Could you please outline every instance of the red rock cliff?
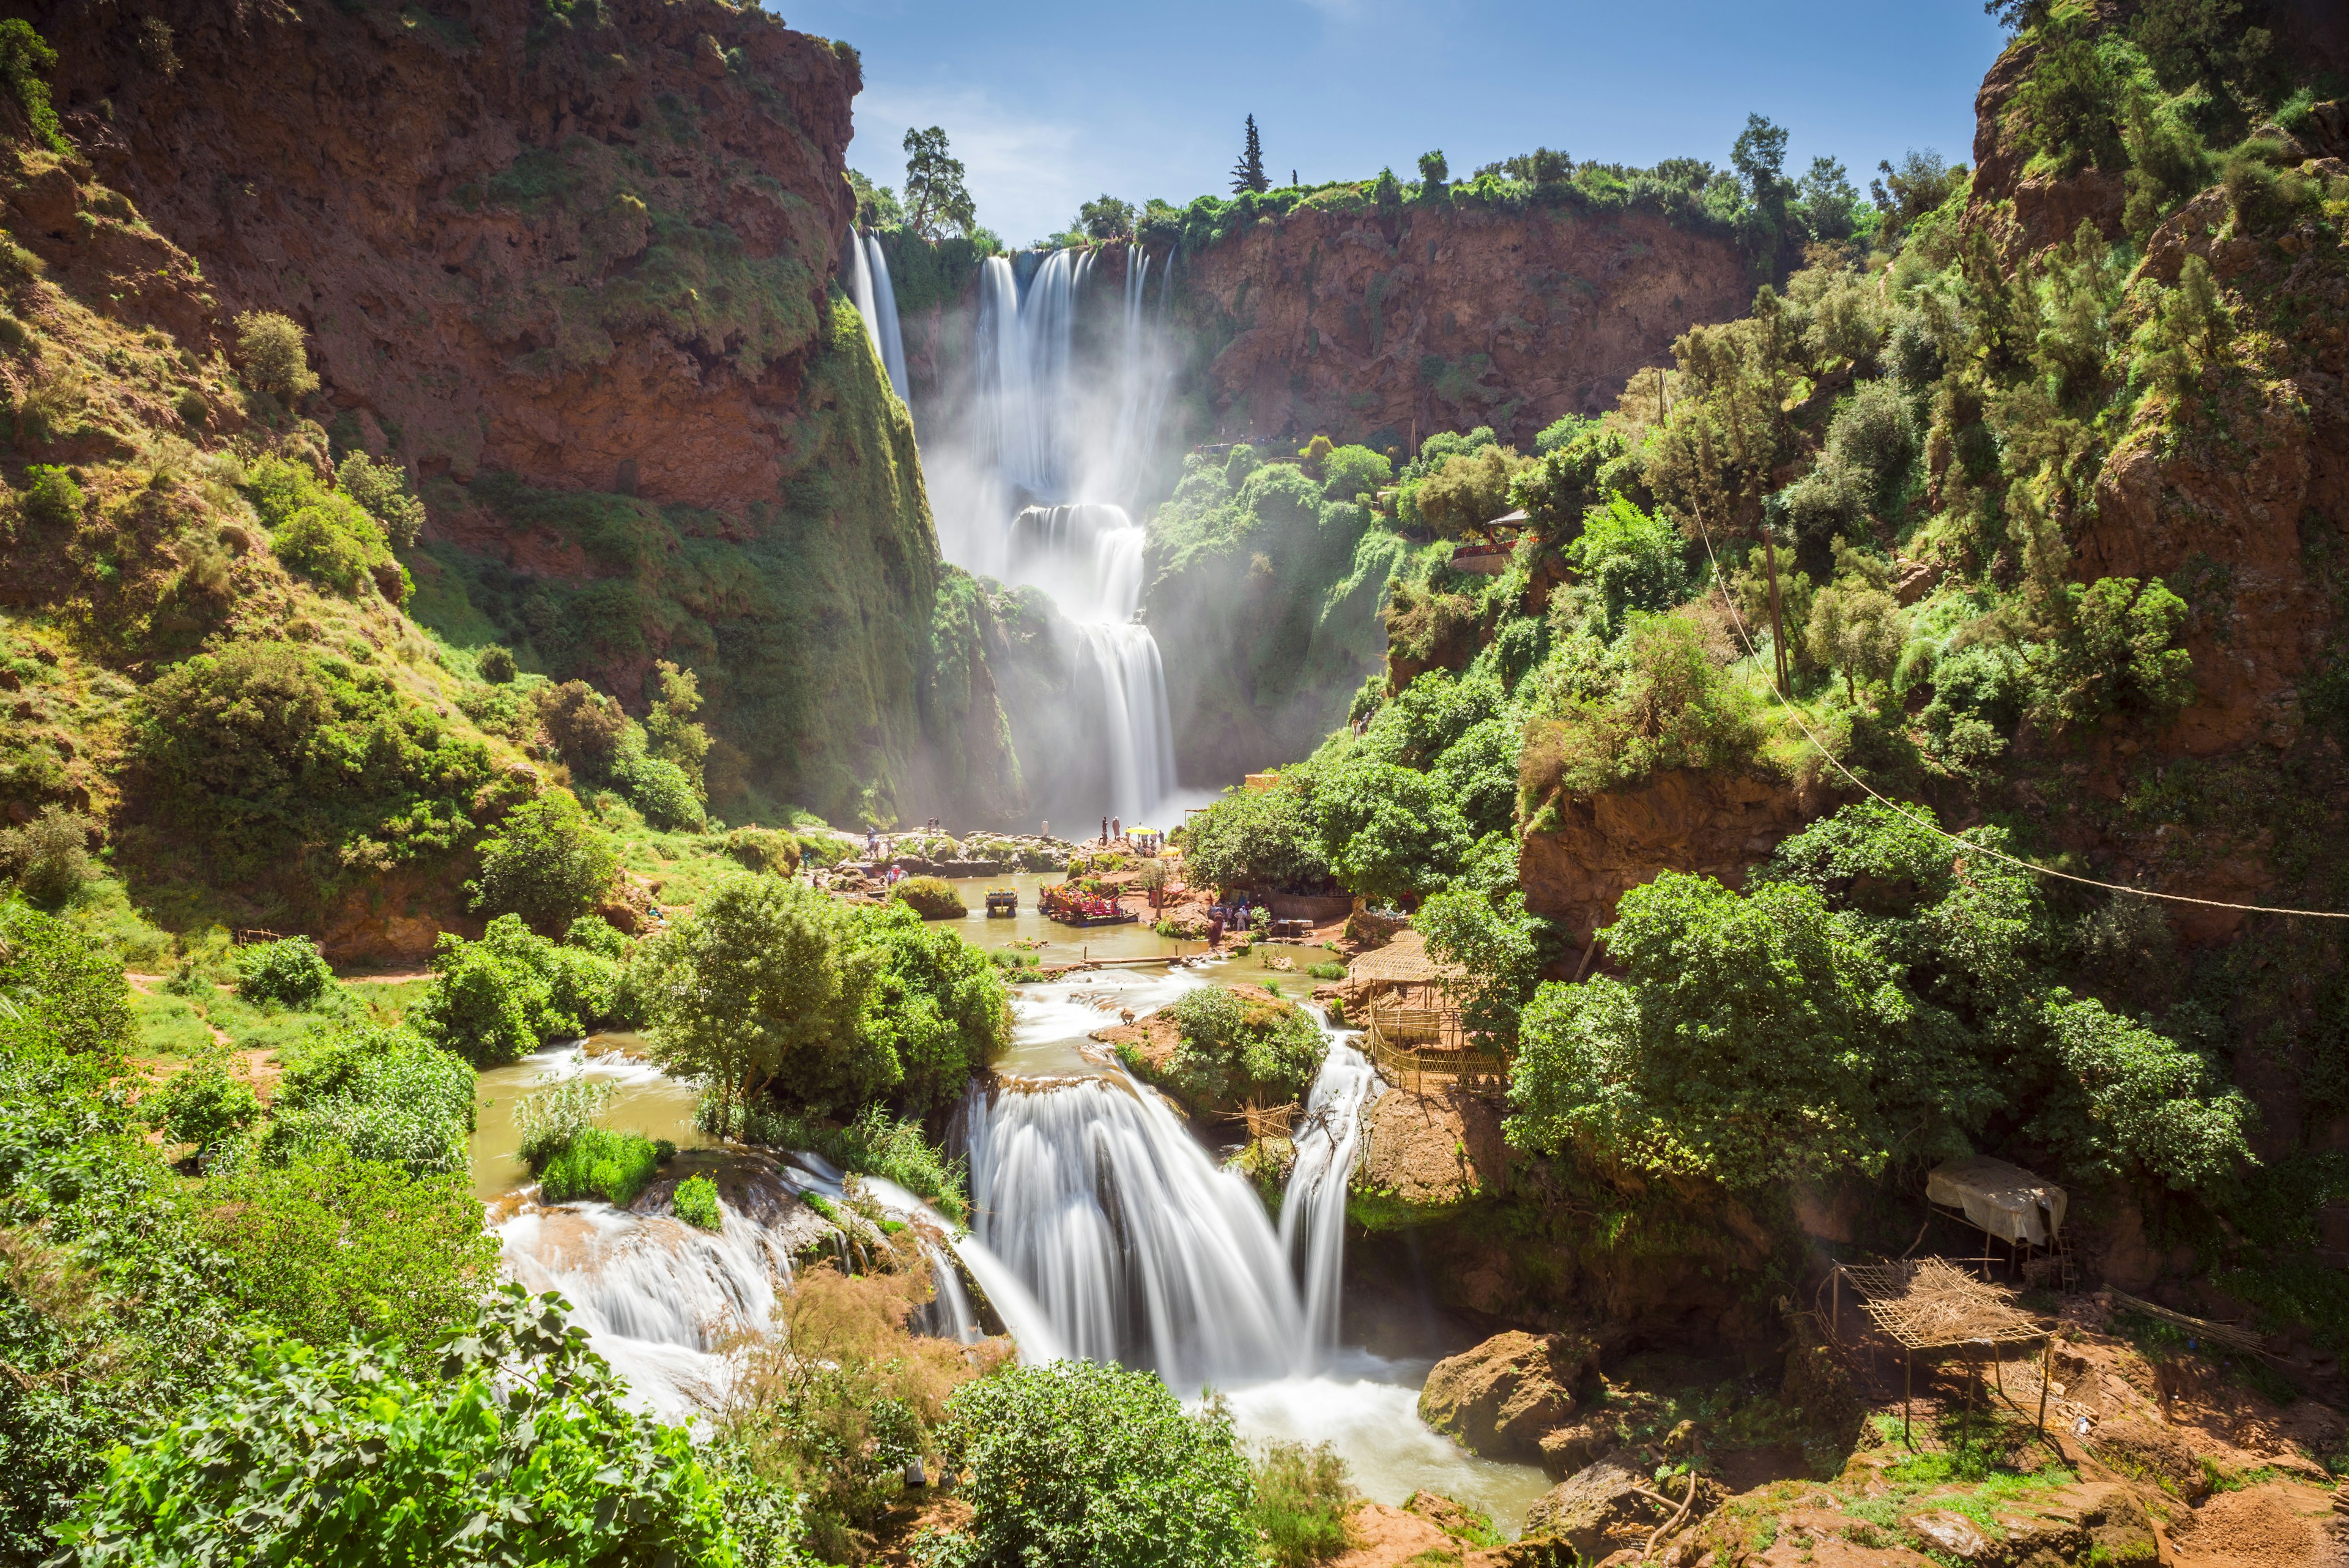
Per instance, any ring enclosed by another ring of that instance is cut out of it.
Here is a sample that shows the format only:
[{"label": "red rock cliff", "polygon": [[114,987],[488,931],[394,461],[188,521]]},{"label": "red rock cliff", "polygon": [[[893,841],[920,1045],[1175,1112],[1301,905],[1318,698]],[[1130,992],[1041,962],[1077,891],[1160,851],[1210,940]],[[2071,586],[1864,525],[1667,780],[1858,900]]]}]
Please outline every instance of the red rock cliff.
[{"label": "red rock cliff", "polygon": [[840,171],[859,69],[848,51],[716,0],[612,0],[574,7],[485,0],[292,5],[276,0],[164,0],[140,9],[171,27],[168,56],[113,6],[56,6],[36,20],[61,53],[57,99],[102,180],[130,195],[154,227],[201,261],[220,306],[212,337],[222,346],[235,310],[281,309],[306,326],[336,433],[461,480],[494,468],[545,488],[619,491],[729,511],[773,495],[793,465],[801,359],[818,337],[831,260],[853,211]]},{"label": "red rock cliff", "polygon": [[1671,341],[1692,325],[1742,316],[1754,294],[1744,264],[1728,241],[1692,233],[1649,213],[1599,217],[1541,210],[1499,214],[1464,206],[1412,206],[1390,215],[1303,210],[1183,260],[1177,288],[1217,347],[1207,370],[1221,438],[1324,431],[1336,438],[1399,445],[1412,435],[1485,423],[1522,445],[1560,415],[1610,408],[1633,370],[1666,360]]}]

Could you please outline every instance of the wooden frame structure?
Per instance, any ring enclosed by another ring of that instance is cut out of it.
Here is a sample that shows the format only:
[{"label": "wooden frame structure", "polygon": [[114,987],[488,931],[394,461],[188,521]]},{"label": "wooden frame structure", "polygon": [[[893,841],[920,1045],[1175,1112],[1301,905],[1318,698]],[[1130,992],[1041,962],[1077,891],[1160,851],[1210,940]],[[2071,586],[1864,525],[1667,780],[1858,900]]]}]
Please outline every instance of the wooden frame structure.
[{"label": "wooden frame structure", "polygon": [[1914,1362],[1918,1352],[1963,1351],[1969,1363],[1968,1415],[1971,1407],[1971,1364],[1977,1349],[1987,1349],[1995,1364],[2000,1346],[2037,1342],[2041,1345],[2040,1391],[2035,1429],[2043,1437],[2054,1332],[2013,1305],[2010,1294],[1938,1257],[1868,1265],[1836,1264],[1831,1284],[1836,1293],[1831,1324],[1839,1339],[1840,1289],[1846,1278],[1851,1281],[1864,1313],[1903,1353],[1903,1439],[1914,1449],[1910,1426]]},{"label": "wooden frame structure", "polygon": [[1360,1016],[1349,1018],[1365,1029],[1364,1050],[1389,1084],[1423,1094],[1429,1080],[1471,1089],[1498,1091],[1506,1088],[1508,1058],[1467,1032],[1454,991],[1470,978],[1460,965],[1438,961],[1426,951],[1422,933],[1405,929],[1384,946],[1358,956],[1349,967],[1348,989],[1368,1001]]}]

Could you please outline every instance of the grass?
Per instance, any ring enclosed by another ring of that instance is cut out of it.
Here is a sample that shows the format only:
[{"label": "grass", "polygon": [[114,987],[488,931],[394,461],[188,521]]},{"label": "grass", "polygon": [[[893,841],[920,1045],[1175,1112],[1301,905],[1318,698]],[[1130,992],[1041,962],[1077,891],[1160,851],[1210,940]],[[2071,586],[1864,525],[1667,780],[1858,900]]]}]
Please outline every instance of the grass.
[{"label": "grass", "polygon": [[196,1057],[210,1050],[214,1043],[203,1014],[188,999],[160,991],[148,992],[132,990],[131,1005],[139,1054],[161,1062],[173,1062]]},{"label": "grass", "polygon": [[856,1120],[843,1127],[829,1127],[803,1116],[754,1107],[742,1114],[739,1135],[744,1142],[816,1154],[845,1171],[880,1177],[916,1194],[957,1225],[968,1223],[968,1168],[963,1160],[948,1158],[941,1147],[932,1145],[924,1137],[920,1123],[913,1119],[893,1120],[877,1106],[868,1106]]},{"label": "grass", "polygon": [[1324,981],[1343,980],[1349,972],[1346,965],[1336,962],[1321,962],[1311,965],[1307,972],[1312,979]]},{"label": "grass", "polygon": [[694,1176],[679,1183],[673,1195],[672,1207],[678,1218],[699,1229],[714,1232],[722,1230],[722,1216],[714,1182],[707,1176]]},{"label": "grass", "polygon": [[1256,1495],[1251,1516],[1264,1537],[1268,1560],[1278,1568],[1308,1568],[1343,1554],[1354,1542],[1349,1517],[1356,1501],[1343,1462],[1330,1445],[1275,1441],[1253,1465]]},{"label": "grass", "polygon": [[617,1207],[626,1207],[654,1177],[659,1158],[653,1139],[640,1133],[590,1127],[580,1132],[547,1163],[541,1177],[541,1198],[554,1204],[597,1197]]}]

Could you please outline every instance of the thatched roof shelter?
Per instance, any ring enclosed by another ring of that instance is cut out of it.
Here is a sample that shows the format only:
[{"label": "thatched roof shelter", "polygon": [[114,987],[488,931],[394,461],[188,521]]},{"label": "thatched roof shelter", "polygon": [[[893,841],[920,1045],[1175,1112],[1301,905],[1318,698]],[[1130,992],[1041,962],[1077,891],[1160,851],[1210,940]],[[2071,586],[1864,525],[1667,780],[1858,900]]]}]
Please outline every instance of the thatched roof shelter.
[{"label": "thatched roof shelter", "polygon": [[1427,952],[1423,933],[1407,929],[1396,934],[1387,944],[1356,957],[1349,966],[1348,983],[1350,988],[1371,992],[1422,986],[1448,986],[1465,980],[1468,972],[1459,964],[1440,962]]}]

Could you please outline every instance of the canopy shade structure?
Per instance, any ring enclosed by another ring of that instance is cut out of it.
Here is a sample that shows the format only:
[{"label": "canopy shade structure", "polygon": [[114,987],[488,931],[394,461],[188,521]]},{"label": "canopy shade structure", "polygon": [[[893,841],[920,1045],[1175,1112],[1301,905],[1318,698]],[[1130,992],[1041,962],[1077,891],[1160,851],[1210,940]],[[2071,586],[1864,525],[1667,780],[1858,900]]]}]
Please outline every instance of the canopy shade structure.
[{"label": "canopy shade structure", "polygon": [[2045,1248],[2061,1231],[2068,1205],[2064,1189],[2023,1168],[1995,1158],[1980,1156],[1944,1162],[1928,1173],[1927,1195],[1930,1203],[1961,1211],[1969,1221],[1992,1237],[2013,1243]]},{"label": "canopy shade structure", "polygon": [[1447,984],[1464,980],[1467,972],[1458,964],[1440,963],[1427,952],[1423,933],[1407,929],[1398,932],[1388,944],[1356,957],[1349,966],[1348,980],[1351,987],[1380,988]]}]

